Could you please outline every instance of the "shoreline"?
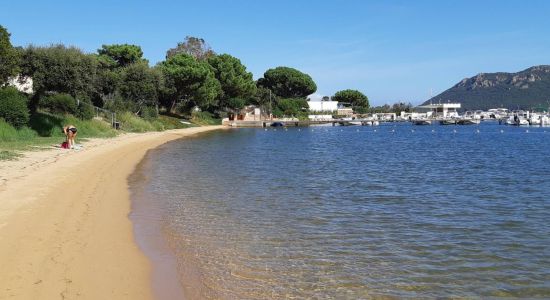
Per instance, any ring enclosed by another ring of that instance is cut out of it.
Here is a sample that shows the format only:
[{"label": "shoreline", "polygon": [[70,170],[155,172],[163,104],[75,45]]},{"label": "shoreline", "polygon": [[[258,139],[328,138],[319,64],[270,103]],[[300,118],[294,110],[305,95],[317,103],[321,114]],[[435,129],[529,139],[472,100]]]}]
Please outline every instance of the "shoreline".
[{"label": "shoreline", "polygon": [[86,299],[154,299],[151,261],[139,247],[134,234],[134,225],[130,219],[131,204],[128,178],[145,156],[147,151],[170,141],[199,133],[224,128],[220,126],[207,126],[139,134],[126,134],[110,139],[93,139],[85,143],[82,151],[71,151],[60,149],[26,153],[26,157],[19,160],[0,163],[0,267],[0,298],[37,299],[81,298]]}]

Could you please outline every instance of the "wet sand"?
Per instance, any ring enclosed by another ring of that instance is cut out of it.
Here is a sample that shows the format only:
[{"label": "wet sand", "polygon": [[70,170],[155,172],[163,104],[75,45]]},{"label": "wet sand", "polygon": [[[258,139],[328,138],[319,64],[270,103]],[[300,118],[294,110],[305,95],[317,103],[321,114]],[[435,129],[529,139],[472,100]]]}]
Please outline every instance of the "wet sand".
[{"label": "wet sand", "polygon": [[142,134],[127,134],[111,139],[97,139],[84,143],[84,148],[78,152],[60,149],[26,153],[24,158],[17,161],[0,162],[0,299],[150,299],[154,297],[151,283],[152,265],[136,244],[131,223],[128,217],[131,206],[127,179],[144,156],[147,151],[169,141],[201,132],[222,128],[220,125]]}]

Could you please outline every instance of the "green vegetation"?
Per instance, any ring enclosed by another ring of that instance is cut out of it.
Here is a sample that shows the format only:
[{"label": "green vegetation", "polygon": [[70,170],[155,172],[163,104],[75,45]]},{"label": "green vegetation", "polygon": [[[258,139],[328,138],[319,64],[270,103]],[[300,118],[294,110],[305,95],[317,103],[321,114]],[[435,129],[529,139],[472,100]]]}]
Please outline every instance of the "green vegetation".
[{"label": "green vegetation", "polygon": [[169,79],[168,83],[170,91],[168,97],[171,101],[169,108],[172,113],[177,105],[183,110],[189,110],[196,106],[202,109],[210,109],[214,107],[215,101],[221,92],[221,85],[216,79],[213,71],[209,64],[204,61],[198,60],[194,57],[187,54],[181,53],[170,57],[159,65],[165,75]]},{"label": "green vegetation", "polygon": [[462,104],[461,110],[484,110],[501,107],[511,109],[534,109],[541,108],[545,110],[549,110],[550,102],[550,66],[544,65],[532,67],[520,72],[514,73],[482,73],[470,78],[464,79],[449,89],[423,103],[425,105],[432,103],[436,103],[457,102]]},{"label": "green vegetation", "polygon": [[397,102],[392,105],[386,104],[381,106],[369,107],[368,112],[371,113],[394,113],[399,114],[403,111],[405,112],[409,112],[413,111],[413,106],[411,103]]},{"label": "green vegetation", "polygon": [[14,87],[10,87],[0,89],[0,118],[17,128],[20,128],[27,124],[29,120],[29,111],[27,105],[27,98],[23,95],[18,92]]},{"label": "green vegetation", "polygon": [[207,61],[214,71],[214,75],[220,84],[221,88],[221,92],[219,96],[220,101],[218,105],[220,108],[239,109],[246,105],[246,99],[249,99],[256,94],[256,85],[253,79],[252,73],[246,71],[246,67],[242,64],[240,60],[228,54],[221,54],[223,55],[210,56]]},{"label": "green vegetation", "polygon": [[211,48],[204,39],[195,37],[187,36],[184,42],[178,43],[176,47],[168,50],[166,56],[167,59],[171,57],[181,53],[186,54],[192,56],[196,59],[200,60],[204,60],[211,56],[215,55],[214,51]]},{"label": "green vegetation", "polygon": [[19,71],[19,55],[15,48],[12,45],[10,41],[10,35],[6,29],[0,25],[0,86],[4,85],[10,77],[17,75]]},{"label": "green vegetation", "polygon": [[361,110],[360,114],[367,111],[369,104],[368,97],[362,93],[356,90],[347,89],[336,92],[334,96],[333,95],[333,100],[340,102],[346,103],[351,105],[354,110]]},{"label": "green vegetation", "polygon": [[101,56],[104,56],[113,61],[111,64],[115,64],[120,67],[124,67],[138,62],[142,61],[143,53],[140,46],[125,44],[120,45],[103,45],[101,50],[100,48],[97,53]]},{"label": "green vegetation", "polygon": [[264,77],[259,79],[257,83],[259,87],[258,91],[262,95],[256,98],[256,102],[265,103],[269,103],[272,110],[272,114],[277,117],[290,116],[302,119],[307,118],[307,114],[308,106],[305,98],[317,90],[317,86],[310,76],[295,69],[287,67],[278,67],[276,68],[267,70],[264,74]]},{"label": "green vegetation", "polygon": [[216,118],[214,118],[213,114],[212,114],[208,112],[196,111],[192,113],[192,116],[191,121],[196,124],[204,126],[205,125],[219,125],[221,124],[221,120]]},{"label": "green vegetation", "polygon": [[287,67],[279,67],[267,70],[264,74],[264,77],[258,80],[258,84],[273,91],[277,95],[284,98],[304,98],[313,93],[317,90],[317,86],[310,76],[295,69]]}]

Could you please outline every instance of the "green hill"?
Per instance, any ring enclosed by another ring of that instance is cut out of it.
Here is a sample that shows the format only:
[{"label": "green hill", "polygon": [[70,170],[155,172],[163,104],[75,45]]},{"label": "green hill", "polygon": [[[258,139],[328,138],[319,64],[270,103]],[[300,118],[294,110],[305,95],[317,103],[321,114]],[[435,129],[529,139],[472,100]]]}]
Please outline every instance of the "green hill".
[{"label": "green hill", "polygon": [[550,65],[541,65],[532,67],[516,73],[506,73],[502,72],[494,73],[481,73],[473,77],[464,79],[449,89],[423,103],[423,105],[433,103],[458,102],[462,104],[462,110],[484,110],[501,107],[511,109],[541,109],[548,110],[550,103]]}]

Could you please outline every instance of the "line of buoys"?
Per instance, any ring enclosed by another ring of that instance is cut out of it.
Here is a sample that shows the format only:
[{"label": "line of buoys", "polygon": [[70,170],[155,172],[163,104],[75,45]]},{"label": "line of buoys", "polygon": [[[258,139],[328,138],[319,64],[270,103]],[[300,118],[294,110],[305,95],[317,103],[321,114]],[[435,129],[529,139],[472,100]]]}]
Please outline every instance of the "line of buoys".
[{"label": "line of buoys", "polygon": [[[392,129],[387,132],[392,133],[397,133],[398,131],[394,130],[396,129]],[[477,129],[473,132],[477,134],[481,133],[480,129]],[[356,132],[369,132],[368,130],[366,131],[362,131],[356,128]],[[410,130],[411,134],[416,132],[415,128]],[[524,133],[530,133],[530,129],[525,129]],[[458,133],[458,132],[455,128],[454,130],[453,128],[452,133]],[[501,129],[497,132],[504,133],[506,132],[502,129]],[[436,129],[432,129],[431,131],[432,133],[436,133]],[[288,128],[284,128],[284,131],[288,132],[289,130]],[[269,129],[264,127],[264,131],[269,131]],[[277,129],[273,127],[272,131],[277,131]],[[329,132],[329,130],[325,128],[324,132]],[[377,129],[373,129],[372,132],[377,132]],[[547,130],[543,130],[543,133],[547,133]],[[342,129],[340,129],[340,133],[341,132],[345,131]],[[316,131],[314,130],[316,129],[311,129],[312,132]],[[301,128],[298,128],[298,131],[301,131]]]}]

